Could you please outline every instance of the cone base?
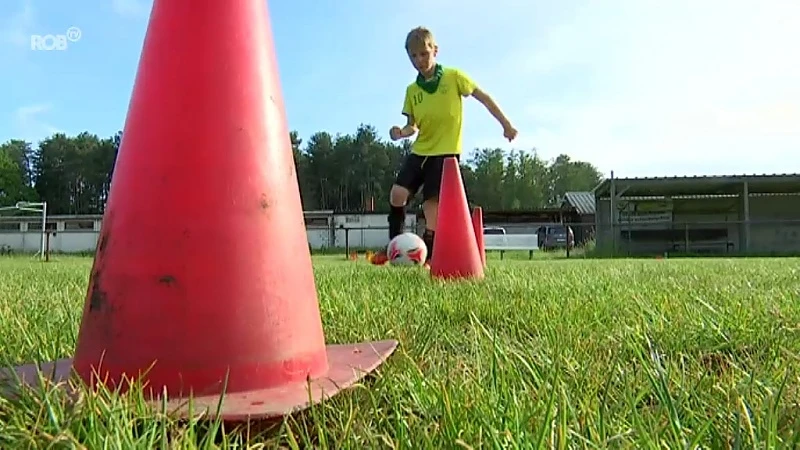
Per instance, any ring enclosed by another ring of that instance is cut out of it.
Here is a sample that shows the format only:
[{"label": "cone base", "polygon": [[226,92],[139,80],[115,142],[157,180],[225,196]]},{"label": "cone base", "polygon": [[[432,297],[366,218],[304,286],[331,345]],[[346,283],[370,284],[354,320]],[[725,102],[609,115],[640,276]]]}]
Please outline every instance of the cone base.
[{"label": "cone base", "polygon": [[476,280],[481,280],[485,279],[485,275],[483,271],[478,269],[462,273],[450,271],[440,270],[435,271],[431,270],[431,277],[438,280],[447,281]]},{"label": "cone base", "polygon": [[[201,415],[214,419],[219,418],[226,421],[242,421],[256,419],[267,419],[287,415],[307,408],[333,396],[354,384],[376,369],[398,347],[398,342],[394,340],[379,341],[353,344],[327,345],[327,352],[329,371],[325,376],[305,382],[297,383],[266,389],[225,394],[220,405],[220,395],[215,395],[170,399],[166,404],[166,408],[171,414],[180,418]],[[40,378],[46,384],[60,384],[68,381],[72,371],[72,358],[66,358],[40,364],[29,364],[15,367],[14,372],[22,384],[32,388],[38,386]],[[5,370],[0,372],[0,384],[5,381],[14,382],[15,375]],[[153,399],[150,404],[155,408],[161,409],[165,405],[158,399]],[[0,385],[4,397],[12,393],[6,386]]]}]

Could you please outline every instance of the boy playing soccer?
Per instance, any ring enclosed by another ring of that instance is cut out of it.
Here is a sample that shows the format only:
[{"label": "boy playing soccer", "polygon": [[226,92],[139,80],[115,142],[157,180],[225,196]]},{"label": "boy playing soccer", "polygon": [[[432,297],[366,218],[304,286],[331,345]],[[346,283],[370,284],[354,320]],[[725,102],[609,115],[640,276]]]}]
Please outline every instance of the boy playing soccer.
[{"label": "boy playing soccer", "polygon": [[[436,63],[438,48],[431,32],[423,27],[417,27],[408,33],[405,46],[408,56],[418,73],[416,81],[407,86],[402,114],[406,116],[405,127],[393,126],[390,131],[390,139],[396,140],[410,137],[419,132],[411,153],[404,162],[390,191],[389,240],[403,232],[406,203],[422,186],[423,194],[423,210],[426,221],[426,229],[422,237],[428,249],[427,263],[432,257],[438,210],[438,199],[444,159],[448,157],[460,158],[462,151],[462,126],[463,110],[462,97],[472,96],[485,106],[502,127],[505,139],[512,141],[518,133],[491,97],[483,91],[463,71]],[[373,264],[383,264],[388,260],[384,250],[373,258]]]}]

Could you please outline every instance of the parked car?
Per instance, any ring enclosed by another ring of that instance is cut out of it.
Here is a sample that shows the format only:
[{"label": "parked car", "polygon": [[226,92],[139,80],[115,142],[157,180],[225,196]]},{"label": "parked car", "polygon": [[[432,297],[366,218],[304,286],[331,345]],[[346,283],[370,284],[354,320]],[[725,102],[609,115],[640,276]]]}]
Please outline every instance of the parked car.
[{"label": "parked car", "polygon": [[542,225],[537,229],[538,243],[539,249],[545,251],[562,248],[563,249],[572,249],[574,246],[574,234],[571,227],[561,224]]},{"label": "parked car", "polygon": [[506,233],[505,229],[501,227],[484,227],[483,230],[483,234],[486,235],[505,235]]}]

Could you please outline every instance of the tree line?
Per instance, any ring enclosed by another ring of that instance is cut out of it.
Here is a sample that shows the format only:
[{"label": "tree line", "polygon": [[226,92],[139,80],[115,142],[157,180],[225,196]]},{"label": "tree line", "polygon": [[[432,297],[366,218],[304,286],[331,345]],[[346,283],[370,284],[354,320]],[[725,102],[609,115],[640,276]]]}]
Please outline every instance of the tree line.
[{"label": "tree line", "polygon": [[[102,214],[109,190],[122,132],[103,139],[86,131],[75,136],[56,133],[35,144],[14,138],[0,145],[0,206],[10,206],[19,201],[47,202],[49,214]],[[380,139],[374,127],[361,124],[353,134],[333,134],[323,131],[315,133],[304,143],[295,130],[289,133],[298,176],[304,210],[367,211],[387,211],[389,190],[402,160],[411,150],[411,140],[405,140],[397,143]],[[527,151],[482,148],[465,154],[460,166],[471,202],[486,210],[528,210],[557,205],[567,191],[590,191],[603,177],[592,163],[573,160],[565,153],[551,160],[543,160],[534,149]]]}]

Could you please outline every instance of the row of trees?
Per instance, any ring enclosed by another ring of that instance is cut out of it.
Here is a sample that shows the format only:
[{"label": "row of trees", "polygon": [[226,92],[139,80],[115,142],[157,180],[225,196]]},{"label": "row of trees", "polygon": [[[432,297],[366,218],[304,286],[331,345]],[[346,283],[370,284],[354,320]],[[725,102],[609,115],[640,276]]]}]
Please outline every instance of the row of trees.
[{"label": "row of trees", "polygon": [[[122,137],[120,132],[106,139],[85,132],[74,136],[55,134],[34,145],[22,140],[12,140],[0,145],[0,206],[12,205],[19,201],[47,201],[50,214],[101,214],[109,191],[116,157]],[[293,130],[290,136],[305,210],[324,209],[342,211],[368,211],[373,204],[375,211],[386,211],[389,190],[401,161],[411,148],[410,140],[397,143],[381,140],[373,126],[361,125],[354,134],[314,133],[305,144]],[[486,210],[523,210],[555,205],[567,191],[591,190],[600,180],[602,175],[591,163],[572,160],[565,154],[548,161],[541,159],[535,151],[504,151],[500,149],[477,149],[462,160],[462,171],[471,200]]]}]

